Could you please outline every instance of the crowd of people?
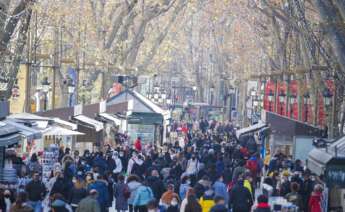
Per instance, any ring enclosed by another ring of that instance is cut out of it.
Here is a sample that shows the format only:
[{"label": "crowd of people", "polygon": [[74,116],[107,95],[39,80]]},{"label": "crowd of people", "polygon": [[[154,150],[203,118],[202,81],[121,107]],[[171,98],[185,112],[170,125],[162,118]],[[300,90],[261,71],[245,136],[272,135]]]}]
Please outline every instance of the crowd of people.
[{"label": "crowd of people", "polygon": [[294,161],[280,152],[276,153],[272,158],[261,158],[255,142],[251,138],[245,142],[236,140],[234,127],[230,122],[224,123],[202,119],[197,125],[185,123],[175,123],[172,130],[182,130],[185,137],[183,146],[179,141],[164,144],[162,148],[152,144],[144,144],[139,137],[132,145],[127,145],[123,139],[114,147],[107,145],[103,151],[92,152],[87,150],[81,154],[78,150],[61,149],[59,155],[59,162],[54,165],[49,180],[42,181],[42,169],[38,155],[34,154],[18,170],[19,180],[17,190],[0,190],[0,210],[6,212],[26,211],[81,212],[105,212],[114,207],[116,211],[145,212],[247,212],[251,211],[260,212],[272,211],[269,201],[270,196],[282,196],[298,207],[299,211],[312,212],[321,212],[322,187],[303,166],[300,160]]}]

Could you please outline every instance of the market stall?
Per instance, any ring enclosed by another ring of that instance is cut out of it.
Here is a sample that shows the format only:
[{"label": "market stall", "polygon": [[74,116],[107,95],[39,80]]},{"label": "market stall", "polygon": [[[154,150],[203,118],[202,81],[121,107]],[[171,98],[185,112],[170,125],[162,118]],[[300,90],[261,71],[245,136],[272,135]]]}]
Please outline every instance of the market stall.
[{"label": "market stall", "polygon": [[84,115],[76,115],[71,118],[71,122],[72,121],[77,124],[77,127],[78,131],[84,133],[84,135],[80,136],[78,136],[76,146],[76,148],[82,151],[86,149],[91,150],[95,147],[99,148],[103,146],[104,134],[104,126],[103,122],[98,121],[94,119],[88,117]]},{"label": "market stall", "polygon": [[315,148],[308,154],[307,163],[307,168],[317,175],[323,181],[324,185],[328,192],[329,193],[325,194],[330,196],[330,202],[326,204],[329,205],[328,211],[336,209],[340,209],[342,212],[345,208],[345,199],[338,197],[343,197],[345,193],[345,137],[342,137],[336,141],[325,148]]},{"label": "market stall", "polygon": [[120,103],[132,101],[134,106],[134,107],[127,111],[126,117],[127,123],[126,129],[130,136],[132,143],[139,135],[142,139],[142,143],[155,142],[161,144],[166,142],[166,136],[167,128],[170,124],[171,115],[169,111],[163,109],[138,92],[127,89],[121,92],[117,95],[111,98],[107,102],[107,106]]}]

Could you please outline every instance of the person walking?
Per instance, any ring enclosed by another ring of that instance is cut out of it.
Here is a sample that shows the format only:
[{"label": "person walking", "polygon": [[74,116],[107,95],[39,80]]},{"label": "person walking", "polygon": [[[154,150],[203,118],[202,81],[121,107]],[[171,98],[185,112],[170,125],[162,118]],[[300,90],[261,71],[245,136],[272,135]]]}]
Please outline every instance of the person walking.
[{"label": "person walking", "polygon": [[308,204],[308,212],[322,212],[321,202],[322,200],[322,195],[323,189],[322,185],[318,184],[316,185],[315,185],[314,189],[310,197]]},{"label": "person walking", "polygon": [[223,176],[221,175],[220,174],[217,180],[213,185],[213,189],[215,194],[215,197],[219,196],[223,198],[225,202],[228,202],[229,200],[229,195],[227,190],[227,186],[224,184],[223,180]]},{"label": "person walking", "polygon": [[141,137],[137,137],[137,138],[134,144],[134,147],[137,152],[141,152],[142,148],[141,139]]},{"label": "person walking", "polygon": [[137,190],[135,195],[133,203],[135,212],[147,212],[147,208],[146,207],[147,203],[153,199],[155,198],[151,189],[147,184],[147,182],[144,182]]},{"label": "person walking", "polygon": [[71,206],[73,211],[77,211],[76,210],[80,201],[87,196],[87,191],[85,185],[85,183],[81,177],[77,177],[74,181],[73,179],[74,183],[73,187],[71,190],[69,198],[69,202]]},{"label": "person walking", "polygon": [[202,212],[202,208],[197,199],[195,194],[194,189],[190,188],[187,193],[187,195],[185,199],[181,204],[180,212]]},{"label": "person walking", "polygon": [[134,210],[134,199],[136,195],[138,188],[142,185],[138,176],[134,175],[130,175],[127,179],[127,183],[130,193],[130,197],[128,199],[129,208],[129,212],[133,212]]},{"label": "person walking", "polygon": [[202,212],[209,212],[211,208],[215,205],[214,198],[214,193],[212,189],[210,188],[208,188],[205,192],[203,196],[200,198],[199,202],[201,206],[202,210]]},{"label": "person walking", "polygon": [[91,184],[88,186],[88,190],[90,191],[94,189],[96,190],[98,194],[97,199],[101,209],[101,212],[106,212],[108,208],[109,204],[110,206],[109,200],[108,183],[103,175],[99,175],[96,181]]},{"label": "person walking", "polygon": [[232,189],[230,193],[229,208],[231,208],[233,212],[249,212],[253,204],[253,201],[252,196],[249,190],[245,187],[244,188],[244,183],[242,179],[239,179],[237,183]]},{"label": "person walking", "polygon": [[115,209],[119,212],[123,212],[128,210],[128,200],[130,196],[130,190],[127,184],[125,184],[125,178],[123,175],[119,175],[117,179],[117,183],[114,186],[115,207]]},{"label": "person walking", "polygon": [[100,205],[99,207],[99,203],[97,200],[98,195],[99,195],[96,189],[91,189],[88,196],[83,199],[79,202],[78,207],[76,210],[76,212],[101,212]]},{"label": "person walking", "polygon": [[28,194],[28,197],[29,203],[34,210],[34,212],[41,212],[42,210],[42,201],[44,197],[46,194],[46,188],[42,181],[40,180],[40,176],[38,172],[35,172],[33,175],[33,179],[26,185],[25,190]]}]

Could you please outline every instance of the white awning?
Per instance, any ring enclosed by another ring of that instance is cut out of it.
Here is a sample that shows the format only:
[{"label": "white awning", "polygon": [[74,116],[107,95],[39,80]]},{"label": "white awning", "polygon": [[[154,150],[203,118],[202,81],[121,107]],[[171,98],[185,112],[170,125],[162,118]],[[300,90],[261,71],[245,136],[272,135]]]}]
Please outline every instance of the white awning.
[{"label": "white awning", "polygon": [[57,126],[53,126],[49,128],[43,132],[43,135],[46,136],[70,136],[79,135],[83,135],[85,134],[77,131],[74,131],[64,128]]},{"label": "white awning", "polygon": [[113,121],[116,125],[121,126],[121,119],[118,118],[113,115],[106,113],[101,113],[98,115],[110,121]]},{"label": "white awning", "polygon": [[55,123],[61,125],[66,126],[72,130],[76,130],[77,128],[77,124],[72,123],[59,118],[55,118],[53,119]]},{"label": "white awning", "polygon": [[307,161],[307,168],[311,171],[319,176],[323,174],[326,168],[327,163],[333,158],[333,155],[329,153],[322,149],[314,149],[309,153]]},{"label": "white awning", "polygon": [[257,122],[259,123],[253,125],[246,128],[243,128],[236,131],[236,136],[238,139],[241,135],[257,131],[267,126],[268,125],[261,121]]},{"label": "white awning", "polygon": [[83,115],[79,115],[72,117],[77,120],[93,126],[95,128],[96,132],[103,130],[104,127],[102,122],[100,122],[96,120]]}]

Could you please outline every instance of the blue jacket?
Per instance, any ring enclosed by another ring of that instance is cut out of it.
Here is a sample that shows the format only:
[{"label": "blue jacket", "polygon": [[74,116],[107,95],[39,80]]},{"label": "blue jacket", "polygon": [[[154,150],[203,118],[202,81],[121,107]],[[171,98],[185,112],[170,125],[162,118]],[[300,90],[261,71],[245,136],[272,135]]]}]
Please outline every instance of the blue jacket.
[{"label": "blue jacket", "polygon": [[179,190],[180,199],[183,200],[185,197],[187,192],[190,187],[190,185],[188,184],[181,184]]},{"label": "blue jacket", "polygon": [[228,202],[229,198],[229,194],[228,194],[226,185],[222,182],[220,181],[216,181],[213,186],[213,191],[214,189],[215,196],[219,196],[223,197],[226,203]]},{"label": "blue jacket", "polygon": [[109,205],[110,198],[109,197],[108,185],[106,181],[102,180],[96,180],[96,181],[88,186],[88,191],[92,190],[93,189],[97,190],[98,194],[97,200],[101,206],[105,205]]},{"label": "blue jacket", "polygon": [[154,199],[154,196],[152,191],[150,187],[142,185],[137,189],[136,194],[134,198],[133,205],[136,206],[142,206],[147,205],[147,203],[153,199]]}]

